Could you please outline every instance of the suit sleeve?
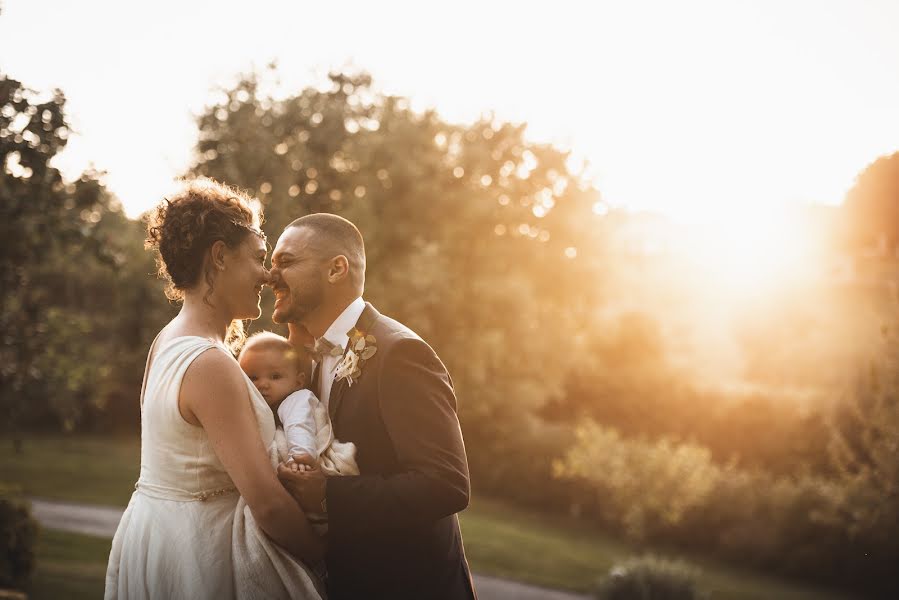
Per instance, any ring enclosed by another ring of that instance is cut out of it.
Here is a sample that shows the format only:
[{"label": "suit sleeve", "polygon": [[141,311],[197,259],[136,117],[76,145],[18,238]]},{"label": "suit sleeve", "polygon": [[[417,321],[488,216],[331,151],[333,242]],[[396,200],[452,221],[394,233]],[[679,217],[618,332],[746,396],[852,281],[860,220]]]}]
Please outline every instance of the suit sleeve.
[{"label": "suit sleeve", "polygon": [[356,534],[369,531],[421,526],[463,510],[469,503],[470,489],[467,460],[456,410],[456,401],[450,378],[444,366],[432,349],[420,339],[410,338],[394,343],[382,360],[378,385],[380,415],[397,456],[400,467],[399,472],[389,475],[367,475],[328,478],[326,494],[332,534],[339,534],[339,529]]}]

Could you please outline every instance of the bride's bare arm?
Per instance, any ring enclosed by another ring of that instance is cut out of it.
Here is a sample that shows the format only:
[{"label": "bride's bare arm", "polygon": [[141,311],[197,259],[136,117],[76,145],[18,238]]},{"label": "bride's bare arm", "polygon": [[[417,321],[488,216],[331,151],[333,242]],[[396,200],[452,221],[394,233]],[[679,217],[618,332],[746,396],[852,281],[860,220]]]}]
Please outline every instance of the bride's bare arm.
[{"label": "bride's bare arm", "polygon": [[303,512],[278,480],[258,432],[256,419],[249,401],[246,384],[238,365],[226,355],[218,351],[206,351],[191,364],[183,378],[178,407],[185,420],[199,424],[204,428],[215,452],[246,502],[259,526],[278,544],[306,563],[319,560],[323,553],[321,541],[312,530]]}]

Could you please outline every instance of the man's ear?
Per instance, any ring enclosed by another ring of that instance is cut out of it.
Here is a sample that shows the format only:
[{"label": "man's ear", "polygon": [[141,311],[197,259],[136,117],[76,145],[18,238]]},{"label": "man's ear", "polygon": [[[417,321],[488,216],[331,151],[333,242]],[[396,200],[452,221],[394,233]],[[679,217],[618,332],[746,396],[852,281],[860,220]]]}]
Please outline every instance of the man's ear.
[{"label": "man's ear", "polygon": [[331,263],[329,268],[328,277],[329,282],[334,283],[343,279],[349,275],[349,268],[348,259],[343,255],[338,255],[331,260]]},{"label": "man's ear", "polygon": [[225,257],[227,246],[222,240],[218,240],[210,247],[210,258],[213,269],[221,271],[225,269]]}]

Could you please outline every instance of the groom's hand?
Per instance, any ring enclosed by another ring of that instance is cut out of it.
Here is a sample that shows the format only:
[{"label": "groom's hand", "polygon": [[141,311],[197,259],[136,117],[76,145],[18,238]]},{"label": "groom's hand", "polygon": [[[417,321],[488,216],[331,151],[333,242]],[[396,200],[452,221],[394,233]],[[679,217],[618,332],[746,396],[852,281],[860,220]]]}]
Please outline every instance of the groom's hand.
[{"label": "groom's hand", "polygon": [[[306,512],[323,512],[323,502],[325,498],[325,476],[312,457],[305,455],[298,455],[293,457],[293,463],[282,463],[278,468],[278,476],[281,482]],[[298,469],[295,465],[303,465],[304,469]]]}]

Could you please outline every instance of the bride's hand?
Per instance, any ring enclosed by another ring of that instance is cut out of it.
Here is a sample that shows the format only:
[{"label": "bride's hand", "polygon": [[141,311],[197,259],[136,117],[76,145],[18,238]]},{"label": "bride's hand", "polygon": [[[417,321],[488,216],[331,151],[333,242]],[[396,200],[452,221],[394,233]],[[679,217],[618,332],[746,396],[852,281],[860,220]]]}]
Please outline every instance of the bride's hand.
[{"label": "bride's hand", "polygon": [[303,455],[292,458],[292,463],[282,463],[278,469],[278,478],[306,512],[323,512],[322,504],[325,498],[325,492],[326,482],[324,474],[311,457]]}]

